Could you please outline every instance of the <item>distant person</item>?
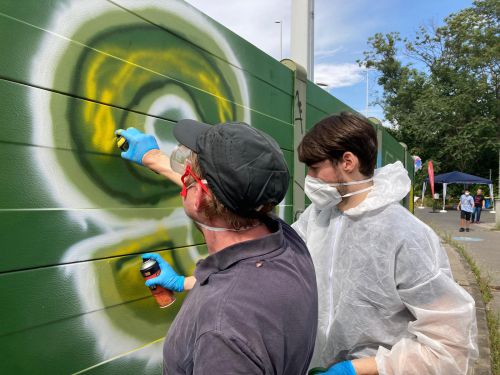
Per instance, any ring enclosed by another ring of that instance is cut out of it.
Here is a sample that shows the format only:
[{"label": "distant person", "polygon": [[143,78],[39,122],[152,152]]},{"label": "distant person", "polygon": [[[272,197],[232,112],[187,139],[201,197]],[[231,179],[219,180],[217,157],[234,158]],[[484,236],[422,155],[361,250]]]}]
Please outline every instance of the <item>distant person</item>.
[{"label": "distant person", "polygon": [[457,210],[460,210],[460,227],[459,232],[464,232],[464,230],[469,233],[469,226],[472,213],[474,210],[474,200],[470,194],[469,190],[467,188],[460,198],[460,202],[458,203]]},{"label": "distant person", "polygon": [[156,259],[162,271],[158,277],[147,280],[146,286],[158,285],[177,292],[190,291],[168,332],[163,347],[163,373],[171,375],[182,374],[214,375],[235,374],[306,374],[313,353],[317,324],[317,289],[313,262],[304,242],[290,226],[272,214],[273,208],[283,200],[288,188],[290,177],[284,157],[277,143],[269,136],[243,123],[222,124],[211,126],[191,120],[180,120],[172,131],[180,144],[169,157],[161,153],[154,137],[132,128],[116,131],[129,143],[129,149],[121,154],[123,158],[148,167],[182,186],[181,196],[185,212],[203,234],[210,255],[197,263],[194,276],[179,276],[160,255],[155,253],[143,254],[143,259]]},{"label": "distant person", "polygon": [[475,223],[479,224],[482,210],[483,209],[485,208],[485,201],[484,196],[481,189],[477,189],[477,193],[474,197],[474,212],[473,210],[472,216],[471,223]]}]

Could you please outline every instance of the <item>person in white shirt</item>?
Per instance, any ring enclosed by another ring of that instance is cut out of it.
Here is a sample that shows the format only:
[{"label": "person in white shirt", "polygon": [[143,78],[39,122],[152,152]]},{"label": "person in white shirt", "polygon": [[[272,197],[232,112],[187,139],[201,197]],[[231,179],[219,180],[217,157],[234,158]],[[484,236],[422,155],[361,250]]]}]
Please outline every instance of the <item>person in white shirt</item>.
[{"label": "person in white shirt", "polygon": [[460,227],[459,231],[462,232],[464,231],[464,226],[466,232],[469,232],[469,229],[471,216],[474,210],[474,200],[467,188],[461,196],[459,204],[458,203],[457,208],[460,212]]}]

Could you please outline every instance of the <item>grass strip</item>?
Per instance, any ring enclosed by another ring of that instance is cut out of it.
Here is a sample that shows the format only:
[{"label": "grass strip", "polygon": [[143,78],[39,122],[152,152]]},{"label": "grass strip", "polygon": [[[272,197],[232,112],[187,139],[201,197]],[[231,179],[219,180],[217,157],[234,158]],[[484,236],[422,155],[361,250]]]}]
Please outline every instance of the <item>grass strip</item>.
[{"label": "grass strip", "polygon": [[500,375],[500,314],[495,312],[489,308],[488,304],[491,300],[493,296],[489,284],[489,277],[482,277],[480,270],[473,258],[468,253],[463,245],[452,239],[450,234],[437,231],[434,227],[434,229],[446,243],[453,247],[468,264],[475,277],[481,293],[484,302],[486,307],[486,316],[489,334],[491,361],[491,369],[493,375]]}]

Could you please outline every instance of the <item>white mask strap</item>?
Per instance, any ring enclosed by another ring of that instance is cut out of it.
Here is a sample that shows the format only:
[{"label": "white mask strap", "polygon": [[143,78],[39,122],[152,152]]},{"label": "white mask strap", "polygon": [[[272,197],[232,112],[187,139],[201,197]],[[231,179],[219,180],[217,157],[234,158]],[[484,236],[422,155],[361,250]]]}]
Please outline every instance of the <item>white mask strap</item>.
[{"label": "white mask strap", "polygon": [[346,182],[333,183],[329,183],[330,186],[346,186],[362,184],[373,180],[373,177],[370,178],[362,180]]},{"label": "white mask strap", "polygon": [[371,186],[354,192],[348,193],[347,194],[340,196],[343,198],[345,197],[349,197],[355,195],[360,194],[362,193],[373,189],[373,186]]},{"label": "white mask strap", "polygon": [[254,225],[240,228],[238,229],[231,228],[217,227],[212,227],[197,221],[195,221],[199,226],[207,230],[216,232],[229,231],[236,232],[245,231],[256,227],[263,224],[259,222]]}]

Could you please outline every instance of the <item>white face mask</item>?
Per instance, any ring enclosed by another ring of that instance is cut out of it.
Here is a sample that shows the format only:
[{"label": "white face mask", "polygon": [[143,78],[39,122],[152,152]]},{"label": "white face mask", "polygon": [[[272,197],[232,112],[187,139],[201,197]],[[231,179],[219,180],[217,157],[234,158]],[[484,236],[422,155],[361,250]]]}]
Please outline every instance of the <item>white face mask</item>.
[{"label": "white face mask", "polygon": [[340,183],[327,183],[317,178],[307,175],[305,179],[305,185],[304,192],[315,206],[320,210],[323,210],[339,204],[344,197],[348,197],[362,193],[371,190],[373,186],[343,195],[340,194],[336,186],[345,186],[362,184],[373,180],[373,178],[363,180]]}]

